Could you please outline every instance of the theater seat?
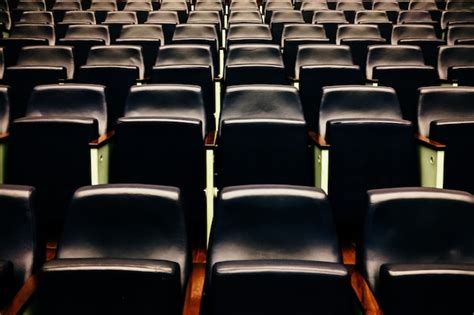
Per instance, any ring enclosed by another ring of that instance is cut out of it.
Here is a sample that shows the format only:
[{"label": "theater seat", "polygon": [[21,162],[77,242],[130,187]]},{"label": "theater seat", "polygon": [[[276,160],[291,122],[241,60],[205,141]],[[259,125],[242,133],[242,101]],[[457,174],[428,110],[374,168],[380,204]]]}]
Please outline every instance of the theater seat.
[{"label": "theater seat", "polygon": [[179,20],[177,12],[167,11],[154,11],[149,13],[147,20],[144,24],[157,24],[162,26],[163,31],[165,40],[165,44],[170,44],[171,42],[174,31],[177,24],[179,24]]},{"label": "theater seat", "polygon": [[300,8],[301,12],[302,12],[305,23],[311,23],[315,11],[317,11],[328,10],[328,6],[326,2],[327,1],[303,1]]},{"label": "theater seat", "polygon": [[302,13],[299,11],[291,10],[293,11],[277,11],[273,12],[270,22],[270,26],[272,33],[273,40],[275,44],[281,45],[282,35],[283,30],[285,25],[294,24],[305,24]]},{"label": "theater seat", "polygon": [[107,25],[109,29],[112,44],[119,37],[123,26],[128,25],[138,24],[138,21],[136,12],[128,11],[114,11],[110,12],[107,12],[105,19],[101,24],[103,25]]},{"label": "theater seat", "polygon": [[162,2],[160,9],[160,11],[169,11],[176,12],[178,16],[180,25],[182,23],[186,23],[189,11],[188,4],[184,1],[174,1],[176,2],[170,1],[165,1],[167,2]]},{"label": "theater seat", "polygon": [[438,72],[440,79],[450,82],[455,82],[459,85],[465,85],[474,86],[474,46],[470,45],[456,45],[454,46],[441,46],[439,50],[438,61]]},{"label": "theater seat", "polygon": [[318,24],[323,25],[325,29],[327,37],[330,39],[331,43],[335,43],[337,30],[339,25],[344,24],[349,24],[343,12],[341,11],[315,11],[313,17],[312,24]]},{"label": "theater seat", "polygon": [[474,249],[471,240],[473,238],[471,225],[474,207],[473,197],[468,193],[457,191],[422,188],[396,188],[368,191],[367,212],[360,249],[357,253],[357,264],[380,303],[383,313],[388,315],[397,314],[466,314],[472,311],[473,304],[470,293],[474,288]]},{"label": "theater seat", "polygon": [[367,10],[368,11],[360,11],[356,12],[354,24],[367,24],[374,25],[378,26],[381,36],[389,42],[391,37],[392,27],[392,23],[389,19],[386,11],[382,11],[372,10],[371,11]]},{"label": "theater seat", "polygon": [[113,1],[93,1],[90,6],[88,10],[93,12],[95,16],[97,23],[101,23],[105,20],[108,13],[109,12],[117,11],[118,10],[117,6],[117,2]]},{"label": "theater seat", "polygon": [[147,314],[156,313],[168,315],[176,315],[181,314],[186,285],[191,266],[191,259],[179,189],[172,187],[128,184],[126,185],[105,185],[84,187],[75,192],[71,202],[59,245],[56,259],[45,264],[40,273],[38,295],[40,312],[50,314],[103,314],[111,312],[115,314]]},{"label": "theater seat", "polygon": [[93,12],[85,11],[68,11],[64,13],[63,21],[56,23],[56,37],[61,40],[65,35],[69,27],[73,25],[91,25],[96,24],[95,16]]},{"label": "theater seat", "polygon": [[233,24],[229,26],[227,36],[227,43],[226,48],[234,44],[272,44],[272,36],[271,31],[268,25],[262,24],[239,24]]},{"label": "theater seat", "polygon": [[[105,95],[104,86],[76,84],[67,84],[63,85],[42,85],[34,88],[27,108],[25,117],[15,120],[10,128],[9,149],[7,158],[6,183],[35,186],[37,190],[40,228],[42,229],[41,241],[54,239],[60,229],[66,207],[74,191],[79,187],[93,183],[98,183],[103,177],[103,166],[106,161],[108,150],[105,137],[107,121]],[[93,148],[88,145],[99,137],[103,136],[100,142],[96,141]],[[97,157],[93,157],[93,149]]]},{"label": "theater seat", "polygon": [[0,298],[0,306],[4,308],[25,282],[36,270],[39,267],[42,260],[40,248],[38,243],[37,234],[35,199],[35,191],[33,187],[28,186],[6,185],[0,185],[0,206],[2,210],[0,216],[0,224],[2,232],[0,251],[0,288],[2,295]]},{"label": "theater seat", "polygon": [[54,24],[54,21],[53,16],[51,12],[41,11],[26,11],[21,15],[20,20],[14,25],[23,24],[50,24],[50,25]]},{"label": "theater seat", "polygon": [[395,24],[397,23],[399,13],[401,8],[399,2],[395,0],[392,1],[388,0],[374,0],[372,4],[372,10],[374,10],[385,11],[390,21]]},{"label": "theater seat", "polygon": [[455,45],[459,44],[464,45],[470,44],[468,45],[474,45],[474,25],[453,25],[448,27],[447,36],[447,45]]},{"label": "theater seat", "polygon": [[329,203],[324,193],[314,188],[297,186],[271,185],[252,185],[248,186],[227,187],[220,193],[212,228],[207,265],[204,307],[208,315],[239,314],[354,314],[353,300],[347,268],[343,267]]}]

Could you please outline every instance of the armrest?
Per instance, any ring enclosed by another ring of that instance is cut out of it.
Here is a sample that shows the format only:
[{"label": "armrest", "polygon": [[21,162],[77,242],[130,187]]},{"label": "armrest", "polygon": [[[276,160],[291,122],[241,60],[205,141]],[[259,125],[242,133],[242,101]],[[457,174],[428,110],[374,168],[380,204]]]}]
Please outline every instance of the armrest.
[{"label": "armrest", "polygon": [[352,287],[355,292],[358,299],[363,309],[363,314],[372,315],[383,315],[382,311],[373,293],[369,287],[367,283],[361,274],[357,270],[353,269],[350,270],[351,282]]},{"label": "armrest", "polygon": [[212,131],[208,133],[207,133],[204,140],[205,149],[208,150],[214,150],[216,147],[216,131]]},{"label": "armrest", "polygon": [[104,145],[109,143],[111,138],[114,136],[115,132],[116,131],[109,131],[109,132],[90,142],[89,145],[92,148],[99,148],[103,146]]},{"label": "armrest", "polygon": [[26,305],[36,291],[38,286],[38,277],[35,275],[33,275],[28,278],[20,289],[15,296],[11,302],[5,309],[5,310],[1,312],[4,315],[15,315],[20,313],[20,312]]},{"label": "armrest", "polygon": [[317,132],[309,131],[308,134],[313,143],[317,146],[322,149],[329,149],[330,147],[330,146],[321,135],[316,133]]},{"label": "armrest", "polygon": [[432,140],[419,134],[415,135],[417,143],[418,143],[431,149],[439,151],[441,150],[445,150],[446,146],[446,145],[440,143]]}]

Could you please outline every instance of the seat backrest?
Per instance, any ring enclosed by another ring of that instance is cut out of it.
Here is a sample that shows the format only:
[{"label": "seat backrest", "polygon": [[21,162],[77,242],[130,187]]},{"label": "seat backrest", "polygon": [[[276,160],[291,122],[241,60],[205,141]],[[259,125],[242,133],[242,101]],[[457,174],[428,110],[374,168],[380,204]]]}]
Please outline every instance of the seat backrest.
[{"label": "seat backrest", "polygon": [[271,26],[276,23],[299,23],[303,24],[304,20],[301,12],[300,11],[292,10],[288,10],[286,11],[274,11],[271,17],[270,23],[270,27]]},{"label": "seat backrest", "polygon": [[253,64],[272,65],[283,65],[281,53],[279,45],[269,44],[236,44],[229,47],[227,57],[226,66],[233,65]]},{"label": "seat backrest", "polygon": [[170,66],[203,65],[207,65],[213,67],[213,63],[212,54],[209,46],[204,45],[190,44],[178,44],[174,45],[167,45],[160,48],[156,62],[155,66]]},{"label": "seat backrest", "polygon": [[259,260],[279,259],[284,260],[298,260],[340,263],[341,259],[331,211],[326,195],[321,191],[311,187],[276,185],[248,185],[250,186],[227,187],[219,195],[211,231],[209,250],[208,267],[210,272],[216,263],[228,261]]},{"label": "seat backrest", "polygon": [[447,36],[447,44],[450,45],[461,44],[464,40],[468,40],[469,41],[474,42],[474,25],[453,25],[448,27]]},{"label": "seat backrest", "polygon": [[55,37],[54,26],[52,25],[20,24],[13,27],[11,31],[10,38],[16,38],[20,39],[24,38],[27,39],[31,38],[36,39],[46,39],[49,43],[49,45],[55,45]]},{"label": "seat backrest", "polygon": [[364,7],[362,1],[356,1],[352,0],[354,1],[338,1],[336,5],[336,10],[349,11],[357,11],[364,10]]},{"label": "seat backrest", "polygon": [[178,15],[176,12],[170,11],[154,11],[149,13],[146,23],[149,24],[155,23],[158,24],[166,23],[169,24],[179,24],[179,20]]},{"label": "seat backrest", "polygon": [[474,46],[470,45],[457,45],[453,46],[439,46],[438,63],[438,73],[441,80],[448,80],[448,73],[450,68],[456,66],[462,67],[463,66],[467,66],[471,67],[474,66]]},{"label": "seat backrest", "polygon": [[69,12],[65,12],[62,22],[64,23],[68,23],[72,24],[74,23],[89,24],[96,24],[96,21],[95,16],[93,12],[83,11],[67,11]]},{"label": "seat backrest", "polygon": [[190,266],[185,223],[179,189],[173,187],[130,184],[112,184],[84,187],[76,191],[70,203],[57,253],[57,259],[90,258],[99,258],[164,260],[178,263],[181,275],[181,285],[185,283]]},{"label": "seat backrest", "polygon": [[78,11],[82,10],[82,6],[80,1],[56,1],[52,8],[52,11],[60,10],[64,11],[69,10],[78,10]]},{"label": "seat backrest", "polygon": [[9,87],[5,86],[0,86],[0,133],[4,133],[8,131],[9,123],[10,102],[9,93]]},{"label": "seat backrest", "polygon": [[110,36],[109,31],[107,26],[103,25],[70,25],[67,30],[64,39],[82,39],[87,40],[94,39],[103,40],[105,45],[110,45]]},{"label": "seat backrest", "polygon": [[420,23],[425,22],[433,22],[431,15],[428,11],[415,10],[413,11],[403,11],[403,10],[399,12],[398,20],[398,24]]},{"label": "seat backrest", "polygon": [[41,85],[35,87],[31,95],[29,103],[27,107],[25,116],[30,117],[55,116],[80,117],[83,118],[93,118],[97,120],[99,128],[99,135],[105,134],[107,126],[107,121],[105,91],[105,87],[97,85],[81,84],[66,84],[60,85],[53,84],[51,85]]},{"label": "seat backrest", "polygon": [[464,11],[444,11],[441,16],[441,22],[440,20],[441,27],[443,30],[447,29],[450,24],[470,24],[474,23],[474,12]]},{"label": "seat backrest", "polygon": [[282,43],[286,39],[327,39],[326,34],[323,26],[319,25],[307,24],[286,24],[283,30],[282,35]]},{"label": "seat backrest", "polygon": [[66,71],[67,79],[72,79],[74,75],[74,60],[72,47],[60,46],[30,46],[28,47],[23,47],[20,52],[16,65],[22,67],[34,66],[41,67],[63,67]]},{"label": "seat backrest", "polygon": [[397,0],[393,1],[374,1],[372,4],[372,9],[374,10],[393,11],[400,11],[400,6]]},{"label": "seat backrest", "polygon": [[315,11],[313,17],[313,24],[318,23],[347,23],[347,21],[343,11],[335,11],[327,10],[325,11]]},{"label": "seat backrest", "polygon": [[24,24],[54,24],[53,16],[51,12],[35,11],[27,11],[22,13],[19,23]]},{"label": "seat backrest", "polygon": [[423,40],[434,39],[438,39],[433,25],[407,25],[401,24],[403,25],[394,25],[392,32],[392,44],[396,45],[400,40],[409,39],[419,39]]},{"label": "seat backrest", "polygon": [[384,23],[389,22],[389,20],[386,11],[379,11],[376,10],[372,11],[359,11],[356,13],[355,20],[355,24],[379,23],[383,22]]},{"label": "seat backrest", "polygon": [[448,0],[445,7],[446,11],[470,11],[474,10],[474,3],[471,1],[456,1]]},{"label": "seat backrest", "polygon": [[125,5],[124,10],[127,11],[153,11],[153,8],[151,2],[127,2]]},{"label": "seat backrest", "polygon": [[318,65],[322,66],[327,65],[354,65],[350,48],[344,45],[336,45],[330,44],[318,45],[306,44],[299,46],[296,59],[295,68],[296,77],[299,77],[299,72],[301,67],[305,66]]},{"label": "seat backrest", "polygon": [[139,86],[133,86],[130,90],[127,100],[124,116],[129,117],[171,118],[196,120],[201,122],[203,129],[203,139],[206,131],[206,116],[201,89],[199,86],[168,84],[150,84]]},{"label": "seat backrest", "polygon": [[336,39],[336,44],[340,44],[342,40],[349,39],[381,39],[381,35],[379,29],[376,25],[357,25],[350,24],[348,25],[341,25],[338,27]]},{"label": "seat backrest", "polygon": [[31,11],[44,11],[46,10],[46,6],[44,2],[39,2],[41,1],[35,2],[27,2],[21,1],[17,3],[16,10]]},{"label": "seat backrest", "polygon": [[137,79],[143,79],[144,75],[144,63],[141,48],[140,46],[124,45],[116,45],[112,46],[95,46],[91,48],[87,60],[87,66],[125,66],[136,67],[139,75]]},{"label": "seat backrest", "polygon": [[[2,296],[2,301],[5,297],[7,300],[20,289],[23,284],[34,272],[41,260],[39,249],[39,241],[36,233],[37,223],[37,214],[35,208],[35,188],[28,186],[4,185],[0,185],[0,199],[1,215],[0,224],[2,232],[0,251],[0,258],[3,263],[11,262],[11,274],[6,270],[7,275],[2,274],[2,279],[7,283],[2,283],[2,288],[8,284],[12,285],[14,292],[8,292],[8,297]],[[7,282],[12,281],[12,283]]]},{"label": "seat backrest", "polygon": [[420,89],[420,94],[418,104],[418,124],[419,132],[422,136],[429,137],[430,135],[430,124],[435,121],[443,120],[446,121],[463,121],[467,120],[474,121],[474,87],[426,87]]},{"label": "seat backrest", "polygon": [[400,106],[395,92],[392,88],[388,87],[354,86],[336,86],[332,87],[324,87],[320,108],[319,119],[319,134],[324,138],[326,135],[327,122],[332,120],[347,119],[386,119],[401,120],[402,116]]},{"label": "seat backrest", "polygon": [[214,25],[208,24],[182,24],[176,26],[175,32],[173,36],[173,41],[187,39],[191,40],[198,39],[212,39],[218,41],[218,36]]},{"label": "seat backrest", "polygon": [[164,36],[162,28],[160,25],[142,24],[135,25],[123,25],[120,36],[121,39],[149,39],[160,40],[161,43],[164,43]]},{"label": "seat backrest", "polygon": [[94,11],[103,11],[107,12],[112,11],[118,11],[117,4],[115,1],[107,1],[105,2],[92,2],[90,7],[89,10]]},{"label": "seat backrest", "polygon": [[421,50],[418,46],[400,45],[374,45],[369,47],[368,51],[367,60],[366,75],[367,79],[372,80],[374,67],[382,66],[421,66],[425,65],[423,54]]},{"label": "seat backrest", "polygon": [[436,4],[436,2],[432,1],[422,1],[418,0],[420,1],[410,1],[408,8],[410,10],[414,10],[433,11],[437,11],[439,10]]},{"label": "seat backrest", "polygon": [[236,24],[231,24],[228,31],[227,38],[229,46],[233,42],[242,42],[246,43],[261,42],[271,42],[272,38],[271,30],[268,25],[264,24],[244,24],[238,23]]},{"label": "seat backrest", "polygon": [[359,269],[365,277],[371,289],[377,293],[379,278],[379,271],[381,266],[388,263],[419,264],[441,263],[472,264],[474,260],[474,244],[470,241],[474,236],[470,223],[473,219],[474,209],[473,196],[465,192],[425,188],[395,188],[369,191],[368,196],[367,209],[360,249],[357,254],[357,262]]},{"label": "seat backrest", "polygon": [[136,12],[128,11],[115,11],[117,12],[111,11],[113,12],[108,12],[104,22],[106,24],[110,23],[129,24],[138,24],[138,20],[137,17]]}]

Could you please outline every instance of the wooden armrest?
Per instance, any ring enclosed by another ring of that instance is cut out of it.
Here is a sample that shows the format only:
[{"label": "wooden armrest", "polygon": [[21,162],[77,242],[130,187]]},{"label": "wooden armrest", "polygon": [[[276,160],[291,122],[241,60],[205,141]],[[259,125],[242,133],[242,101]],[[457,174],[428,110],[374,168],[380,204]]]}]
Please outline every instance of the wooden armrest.
[{"label": "wooden armrest", "polygon": [[428,147],[429,148],[436,150],[444,150],[446,147],[446,145],[440,143],[432,140],[419,134],[417,134],[416,137],[416,139],[418,143]]},{"label": "wooden armrest", "polygon": [[363,314],[370,315],[384,315],[376,300],[371,290],[363,277],[356,269],[350,268],[351,282],[352,287],[356,294],[358,299],[362,306],[363,310]]},{"label": "wooden armrest", "polygon": [[108,143],[115,133],[115,131],[109,131],[109,132],[90,142],[89,145],[90,147],[95,148],[100,147]]},{"label": "wooden armrest", "polygon": [[3,133],[0,133],[0,143],[6,142],[7,138],[8,140],[9,134],[8,132],[7,132]]},{"label": "wooden armrest", "polygon": [[329,149],[330,147],[330,145],[326,142],[324,138],[320,137],[322,136],[318,134],[315,132],[312,131],[308,132],[310,138],[319,148],[324,149]]},{"label": "wooden armrest", "polygon": [[11,302],[5,309],[2,313],[2,315],[16,315],[20,313],[32,296],[36,291],[38,286],[38,279],[37,275],[33,275],[28,278],[24,284],[20,289]]},{"label": "wooden armrest", "polygon": [[215,149],[216,145],[215,143],[216,137],[216,131],[210,131],[206,136],[204,140],[205,148],[207,150],[211,150]]}]

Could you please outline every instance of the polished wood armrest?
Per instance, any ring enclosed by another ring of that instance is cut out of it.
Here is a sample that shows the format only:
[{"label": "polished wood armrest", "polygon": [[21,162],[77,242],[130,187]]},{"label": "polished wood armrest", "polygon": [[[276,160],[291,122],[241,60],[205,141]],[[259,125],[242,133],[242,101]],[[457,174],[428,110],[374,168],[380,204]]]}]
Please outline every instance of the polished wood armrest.
[{"label": "polished wood armrest", "polygon": [[354,268],[349,268],[350,275],[351,279],[351,283],[352,287],[355,292],[358,299],[363,309],[363,314],[368,315],[383,315],[383,313],[367,283],[361,274]]},{"label": "polished wood armrest", "polygon": [[5,309],[1,314],[4,315],[15,315],[19,314],[26,305],[36,291],[38,286],[38,279],[37,275],[33,275],[28,278],[24,284],[20,289],[11,302]]},{"label": "polished wood armrest", "polygon": [[308,133],[310,138],[319,148],[324,149],[329,149],[330,147],[330,145],[326,142],[324,138],[320,137],[322,136],[313,131],[309,131]]},{"label": "polished wood armrest", "polygon": [[212,131],[207,134],[204,140],[205,149],[207,150],[211,150],[215,149],[216,145],[216,131]]},{"label": "polished wood armrest", "polygon": [[94,140],[89,143],[89,146],[93,148],[97,148],[102,146],[108,143],[115,133],[115,131],[110,131],[105,134]]},{"label": "polished wood armrest", "polygon": [[0,143],[6,142],[7,138],[8,140],[9,134],[8,132],[7,132],[3,133],[0,133]]},{"label": "polished wood armrest", "polygon": [[444,150],[446,147],[446,145],[440,143],[432,140],[419,134],[417,134],[416,137],[417,142],[429,148],[436,150]]}]

